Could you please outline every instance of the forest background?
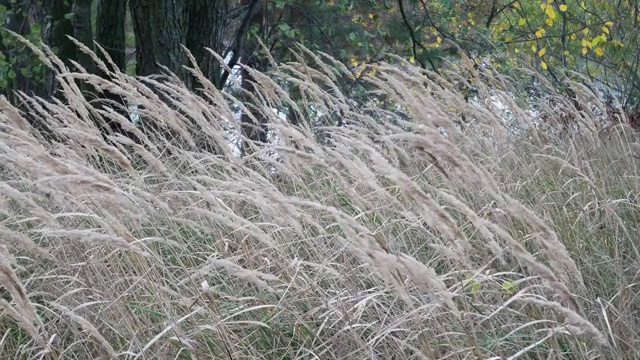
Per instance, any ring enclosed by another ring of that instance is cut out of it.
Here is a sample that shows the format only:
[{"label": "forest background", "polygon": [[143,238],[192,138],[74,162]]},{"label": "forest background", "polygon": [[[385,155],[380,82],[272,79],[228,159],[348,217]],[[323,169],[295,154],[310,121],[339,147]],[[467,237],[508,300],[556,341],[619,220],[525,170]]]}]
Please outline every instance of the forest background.
[{"label": "forest background", "polygon": [[211,359],[640,359],[640,141],[640,17],[638,1],[625,0],[307,0],[0,0],[0,172],[0,359]]}]

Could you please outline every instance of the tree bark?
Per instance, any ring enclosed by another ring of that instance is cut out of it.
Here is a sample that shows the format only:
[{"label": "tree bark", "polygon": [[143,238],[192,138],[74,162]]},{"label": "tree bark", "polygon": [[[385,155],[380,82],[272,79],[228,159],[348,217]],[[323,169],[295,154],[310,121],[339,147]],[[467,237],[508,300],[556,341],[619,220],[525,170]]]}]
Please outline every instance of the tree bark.
[{"label": "tree bark", "polygon": [[[126,72],[125,36],[126,0],[99,0],[97,7],[96,24],[96,41],[108,55],[110,61],[96,48],[96,54],[105,64],[110,71],[114,72],[118,71],[122,72]],[[104,90],[101,101],[106,103],[129,121],[130,121],[128,106],[127,102],[119,95]],[[135,141],[137,141],[133,134],[128,133],[122,126],[112,120],[106,120],[112,132],[124,135]],[[98,70],[98,74],[107,80],[111,80],[111,76],[103,71]],[[109,63],[112,62],[115,68]]]},{"label": "tree bark", "polygon": [[[206,0],[190,0],[188,7],[188,27],[186,39],[186,46],[194,57],[200,69],[203,73],[216,87],[222,76],[222,66],[209,53],[205,48],[209,48],[222,56],[224,51],[225,19],[226,15],[229,10],[229,0],[210,1]],[[187,85],[192,89],[196,89],[203,86],[192,77],[187,77]]]},{"label": "tree bark", "polygon": [[[191,52],[203,73],[211,81],[215,83],[221,75],[221,68],[214,59],[204,48],[211,48],[218,53],[222,53],[224,45],[223,41],[225,32],[225,20],[228,9],[229,0],[130,0],[130,8],[133,19],[136,38],[136,74],[142,76],[161,74],[164,67],[185,83],[192,90],[203,87],[191,74],[184,70],[183,66],[189,66],[186,55],[182,47],[183,45]],[[144,131],[151,135],[160,129],[153,119],[141,119]]]},{"label": "tree bark", "polygon": [[[241,125],[242,131],[245,137],[254,142],[263,143],[267,143],[267,120],[263,114],[259,111],[252,110],[249,105],[249,113],[243,112],[241,116]],[[239,53],[242,63],[249,68],[259,70],[264,70],[260,65],[260,59],[257,57],[258,43],[252,39],[248,39],[240,48]],[[263,3],[256,0],[242,0],[242,4],[249,6],[249,13],[247,14],[249,22],[249,27],[254,26],[259,26],[259,33],[262,33],[265,19],[265,13]],[[255,93],[255,80],[244,67],[241,72],[241,87],[244,92]],[[240,41],[244,39],[238,38],[242,35],[237,35],[236,41]],[[242,152],[246,152],[246,143],[243,147]],[[252,100],[246,103],[251,104]],[[247,32],[248,28],[243,30]]]},{"label": "tree bark", "polygon": [[228,11],[229,0],[130,0],[130,8],[133,19],[136,38],[136,74],[142,76],[161,73],[161,66],[166,68],[186,82],[187,86],[192,89],[197,86],[192,78],[184,71],[183,66],[189,64],[181,46],[186,46],[194,57],[204,74],[213,81],[220,76],[221,70],[213,58],[204,48],[208,47],[219,53],[223,52],[224,46],[223,40],[225,33],[225,17]]},{"label": "tree bark", "polygon": [[136,75],[141,76],[147,76],[158,72],[158,68],[156,64],[156,58],[153,43],[153,36],[152,23],[149,18],[152,8],[150,0],[129,0],[130,12],[132,17],[134,30],[136,41]]},{"label": "tree bark", "polygon": [[96,41],[107,53],[119,71],[126,71],[125,38],[126,0],[99,0],[97,8],[96,23]]},{"label": "tree bark", "polygon": [[[71,60],[78,61],[76,45],[66,37],[72,35],[74,31],[72,22],[70,18],[67,14],[71,14],[72,4],[70,0],[42,0],[42,4],[46,14],[45,18],[49,20],[43,27],[43,35],[44,43],[54,50],[56,54],[63,62],[67,67],[71,68]],[[47,87],[46,92],[47,97],[55,96],[58,85],[54,75],[51,71],[47,71],[46,80]]]},{"label": "tree bark", "polygon": [[[91,0],[74,0],[71,9],[72,13],[71,20],[73,31],[70,35],[93,51],[93,32],[92,27]],[[91,58],[91,57],[78,49],[77,51],[78,63],[89,73],[95,73],[95,69],[96,65]]]},{"label": "tree bark", "polygon": [[[263,114],[258,110],[253,110],[251,106],[252,102],[253,101],[249,100],[245,102],[248,104],[249,112],[243,112],[241,116],[241,126],[243,134],[251,141],[262,143],[267,143],[267,120]],[[255,93],[255,81],[247,69],[243,68],[241,72],[241,87],[244,92],[252,94]],[[255,69],[257,68],[255,59],[252,59],[252,52],[243,48],[242,54],[248,61],[243,64],[250,68]]]},{"label": "tree bark", "polygon": [[151,26],[153,33],[153,43],[155,56],[157,62],[182,79],[184,78],[184,72],[182,67],[185,63],[186,58],[181,47],[186,43],[186,37],[187,31],[186,22],[187,18],[186,3],[184,0],[156,0],[152,1],[151,12]]}]

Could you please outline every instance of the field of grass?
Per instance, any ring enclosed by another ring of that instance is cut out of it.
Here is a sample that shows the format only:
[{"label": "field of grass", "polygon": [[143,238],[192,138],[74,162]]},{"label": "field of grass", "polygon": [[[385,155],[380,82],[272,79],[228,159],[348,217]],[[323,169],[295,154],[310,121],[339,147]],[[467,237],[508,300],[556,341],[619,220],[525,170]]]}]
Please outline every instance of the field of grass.
[{"label": "field of grass", "polygon": [[[234,156],[225,141],[223,120],[233,118],[229,97],[213,89],[197,97],[178,84],[160,84],[115,73],[112,84],[82,73],[60,74],[67,103],[30,99],[31,116],[49,124],[57,141],[46,141],[14,107],[0,99],[0,359],[636,359],[640,358],[640,147],[632,130],[619,125],[604,134],[595,126],[596,114],[584,113],[582,130],[572,136],[557,136],[531,128],[516,135],[504,127],[500,111],[490,102],[464,103],[451,83],[411,67],[380,66],[368,82],[407,115],[402,117],[380,105],[357,107],[338,90],[341,65],[305,54],[306,64],[279,65],[280,76],[299,84],[304,97],[326,115],[341,116],[345,127],[323,127],[323,141],[307,127],[294,127],[278,120],[270,107],[287,104],[287,93],[266,75],[259,76],[261,111],[281,137],[279,144],[256,146],[243,159]],[[93,121],[110,119],[129,125],[123,116],[83,100],[73,78],[97,84],[142,105],[141,117],[161,124],[155,134],[129,129],[142,139],[142,146],[116,136],[105,142]],[[494,73],[481,81],[480,95],[501,94],[498,84],[507,81]],[[531,116],[502,93],[514,119],[527,126]],[[171,108],[148,89],[152,84],[174,100]],[[463,130],[455,125],[462,112],[470,122]],[[203,150],[202,143],[218,150],[216,154]],[[580,101],[598,103],[582,94]]]}]

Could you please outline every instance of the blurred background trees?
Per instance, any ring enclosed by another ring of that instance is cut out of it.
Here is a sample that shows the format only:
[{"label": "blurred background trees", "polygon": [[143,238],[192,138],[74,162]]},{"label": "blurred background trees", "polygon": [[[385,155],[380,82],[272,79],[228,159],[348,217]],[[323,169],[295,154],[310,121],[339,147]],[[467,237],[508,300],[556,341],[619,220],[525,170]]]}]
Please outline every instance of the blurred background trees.
[{"label": "blurred background trees", "polygon": [[[562,87],[564,78],[583,79],[600,86],[620,101],[625,112],[636,113],[640,103],[640,80],[637,73],[640,60],[638,0],[515,0],[247,0],[0,0],[0,12],[5,23],[0,35],[0,92],[14,103],[20,104],[20,93],[48,98],[57,96],[56,82],[47,68],[10,33],[18,34],[37,44],[41,41],[53,50],[71,71],[78,65],[90,72],[105,76],[73,42],[72,37],[105,58],[95,45],[100,44],[118,70],[141,76],[157,75],[169,70],[194,91],[204,87],[182,67],[188,64],[184,49],[188,49],[211,84],[222,90],[228,85],[231,74],[226,70],[240,64],[263,71],[269,70],[269,61],[261,42],[277,63],[293,60],[291,50],[298,42],[316,52],[323,52],[349,65],[357,81],[344,81],[345,89],[356,99],[364,94],[365,85],[357,80],[367,64],[389,59],[388,54],[396,55],[435,73],[459,66],[462,55],[477,66],[492,67],[515,78],[522,78],[523,87],[530,82],[530,75],[520,70],[525,65],[538,67],[555,86]],[[103,99],[114,105],[120,103],[125,114],[127,105],[114,94],[95,93],[92,89],[83,88],[92,99]],[[243,69],[239,75],[241,89],[252,92],[250,71]],[[263,124],[248,132],[251,139],[265,141],[265,133]],[[209,48],[224,58],[229,67],[224,67],[204,48]],[[289,121],[298,122],[301,114],[289,113]],[[242,122],[251,123],[250,115],[243,113]],[[299,93],[293,83],[290,89],[293,97]]]}]

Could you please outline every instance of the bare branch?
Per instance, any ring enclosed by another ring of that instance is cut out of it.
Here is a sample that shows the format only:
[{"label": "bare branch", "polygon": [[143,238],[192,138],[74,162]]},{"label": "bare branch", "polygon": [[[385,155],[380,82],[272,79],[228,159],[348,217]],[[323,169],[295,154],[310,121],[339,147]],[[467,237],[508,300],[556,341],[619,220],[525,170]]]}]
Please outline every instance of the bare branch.
[{"label": "bare branch", "polygon": [[[240,51],[242,47],[244,39],[251,23],[251,21],[263,0],[252,0],[247,9],[242,22],[236,33],[233,45],[229,52],[232,52],[233,54],[228,64],[228,68],[231,69],[236,65],[240,57]],[[224,85],[230,75],[229,71],[225,70],[218,84],[216,84],[217,88],[221,89]]]}]

